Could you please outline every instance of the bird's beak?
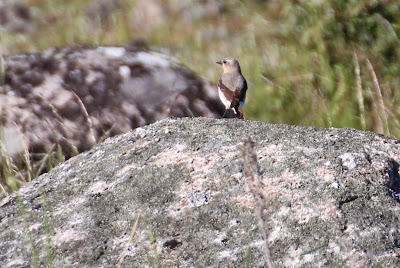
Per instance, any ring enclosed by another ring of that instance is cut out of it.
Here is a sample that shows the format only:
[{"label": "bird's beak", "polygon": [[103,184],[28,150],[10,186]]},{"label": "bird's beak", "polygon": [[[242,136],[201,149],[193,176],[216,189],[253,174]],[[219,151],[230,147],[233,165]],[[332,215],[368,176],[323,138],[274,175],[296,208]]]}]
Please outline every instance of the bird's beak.
[{"label": "bird's beak", "polygon": [[220,61],[215,62],[218,64],[221,64],[222,66],[222,62]]}]

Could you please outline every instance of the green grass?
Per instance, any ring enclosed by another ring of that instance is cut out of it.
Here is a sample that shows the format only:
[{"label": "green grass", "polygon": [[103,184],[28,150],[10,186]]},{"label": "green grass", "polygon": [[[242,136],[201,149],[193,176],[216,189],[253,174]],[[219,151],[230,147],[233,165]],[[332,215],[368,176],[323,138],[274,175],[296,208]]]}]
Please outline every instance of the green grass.
[{"label": "green grass", "polygon": [[[324,127],[347,127],[378,132],[394,138],[400,138],[400,110],[397,104],[400,100],[400,45],[400,17],[400,5],[399,1],[341,0],[313,1],[246,1],[232,0],[220,1],[222,7],[220,13],[209,13],[193,19],[184,19],[194,13],[191,9],[181,10],[168,7],[165,1],[162,12],[164,23],[150,27],[134,24],[132,11],[138,1],[130,0],[110,1],[103,12],[92,11],[96,1],[28,0],[31,10],[33,31],[26,33],[0,32],[0,52],[16,54],[46,49],[57,46],[69,46],[74,44],[105,45],[128,45],[138,40],[145,40],[150,48],[175,57],[190,69],[216,83],[221,73],[220,67],[214,62],[228,55],[238,59],[249,85],[248,100],[244,110],[247,119],[269,122]],[[2,153],[3,171],[9,177],[14,177],[18,164],[14,164]],[[59,154],[55,156],[49,154],[45,166],[49,169],[62,158]],[[4,78],[4,67],[0,56],[0,84]],[[22,163],[29,164],[29,158],[24,157]],[[0,184],[4,189],[10,186]]]},{"label": "green grass", "polygon": [[[250,87],[248,101],[245,110],[248,119],[270,122],[325,127],[350,127],[375,131],[400,139],[398,123],[400,112],[395,105],[400,97],[396,89],[399,84],[399,37],[400,31],[398,14],[400,6],[396,1],[278,1],[221,1],[223,7],[221,12],[186,21],[181,10],[167,9],[163,10],[165,22],[155,27],[135,26],[132,22],[132,11],[137,1],[122,0],[115,4],[108,4],[109,12],[91,12],[93,5],[92,1],[30,0],[29,4],[32,8],[34,31],[25,35],[9,33],[1,34],[2,47],[11,54],[40,50],[56,46],[68,46],[74,44],[109,44],[126,45],[137,39],[145,39],[150,47],[176,57],[189,68],[212,81],[217,81],[221,71],[214,61],[230,54],[239,60]],[[379,95],[368,65],[369,60],[381,87]],[[354,54],[357,54],[359,69],[359,85],[355,71]],[[382,127],[382,121],[387,117],[387,126]]]}]

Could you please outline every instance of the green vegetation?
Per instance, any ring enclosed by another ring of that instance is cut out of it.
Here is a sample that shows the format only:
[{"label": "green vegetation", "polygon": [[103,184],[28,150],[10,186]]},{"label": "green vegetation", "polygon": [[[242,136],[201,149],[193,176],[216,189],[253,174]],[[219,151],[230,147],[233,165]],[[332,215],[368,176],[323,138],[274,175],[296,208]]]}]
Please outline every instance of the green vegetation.
[{"label": "green vegetation", "polygon": [[[55,166],[60,163],[65,161],[64,154],[59,143],[47,149],[47,154],[42,157],[40,161],[31,161],[31,157],[28,150],[28,146],[24,140],[23,145],[24,151],[18,156],[11,157],[4,145],[1,141],[4,135],[2,124],[0,120],[0,199],[9,193],[19,189],[23,184],[36,178],[43,173],[50,171]],[[18,135],[23,138],[23,134],[19,131]]]},{"label": "green vegetation", "polygon": [[[400,110],[397,105],[400,99],[400,94],[398,90],[400,65],[400,1],[375,0],[279,1],[246,1],[232,0],[220,1],[219,12],[206,11],[202,13],[194,6],[204,2],[193,1],[183,4],[178,1],[152,1],[161,3],[161,12],[151,19],[139,23],[134,19],[140,16],[134,10],[141,1],[129,0],[110,1],[52,0],[29,0],[28,4],[31,9],[32,29],[26,33],[0,32],[0,53],[15,54],[46,49],[56,46],[69,46],[74,44],[97,45],[124,45],[146,43],[150,48],[175,57],[190,69],[216,83],[221,71],[215,61],[229,55],[238,59],[249,85],[248,101],[245,110],[247,119],[269,122],[324,127],[350,127],[363,130],[370,130],[400,139]],[[2,172],[9,177],[16,176],[18,168],[12,165],[9,158],[2,155]],[[0,59],[0,84],[3,80],[2,63]],[[10,185],[0,184],[4,188],[15,188]],[[48,158],[60,158],[49,154]],[[28,159],[24,159],[25,163],[30,164]]]},{"label": "green vegetation", "polygon": [[243,72],[249,81],[250,88],[246,113],[248,119],[277,123],[283,123],[324,127],[348,127],[371,130],[400,138],[399,120],[400,112],[395,105],[400,97],[396,89],[398,85],[400,65],[399,58],[399,21],[400,3],[396,1],[347,1],[343,0],[317,1],[221,1],[221,12],[206,14],[198,18],[194,15],[196,8],[186,10],[170,8],[169,4],[163,3],[163,23],[150,26],[137,25],[132,22],[133,10],[137,1],[121,0],[107,5],[108,11],[96,12],[94,1],[54,1],[30,0],[35,30],[25,35],[9,33],[1,36],[2,45],[9,54],[46,49],[55,46],[66,46],[74,44],[115,44],[126,45],[135,40],[144,39],[151,48],[161,51],[179,59],[189,68],[213,81],[217,80],[221,70],[213,63],[227,54],[239,59]]},{"label": "green vegetation", "polygon": [[179,59],[189,68],[213,81],[217,80],[221,70],[213,63],[224,56],[231,55],[239,59],[250,86],[248,101],[245,111],[248,119],[277,123],[283,123],[324,127],[348,127],[371,130],[399,138],[400,132],[398,121],[400,111],[395,105],[400,97],[396,89],[399,82],[399,21],[400,3],[396,1],[346,1],[342,0],[320,1],[222,1],[220,13],[207,13],[199,18],[193,15],[197,10],[193,7],[184,11],[172,8],[164,2],[163,18],[165,23],[150,26],[137,25],[132,22],[132,11],[137,1],[120,0],[107,5],[103,12],[96,12],[92,1],[54,1],[32,0],[28,3],[33,7],[33,16],[36,30],[25,36],[9,34],[2,42],[10,53],[39,50],[55,46],[66,46],[74,44],[115,44],[128,45],[132,40],[144,39],[151,48],[167,53]]}]

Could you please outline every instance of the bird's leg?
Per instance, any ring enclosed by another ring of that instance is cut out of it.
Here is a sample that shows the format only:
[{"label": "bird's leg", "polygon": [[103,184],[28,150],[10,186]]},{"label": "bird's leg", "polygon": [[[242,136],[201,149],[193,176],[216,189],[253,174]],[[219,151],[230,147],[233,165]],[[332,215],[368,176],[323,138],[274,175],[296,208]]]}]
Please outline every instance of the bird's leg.
[{"label": "bird's leg", "polygon": [[240,112],[236,115],[237,120],[238,119],[245,119],[244,116],[244,114]]},{"label": "bird's leg", "polygon": [[236,118],[241,119],[245,119],[244,116],[243,110],[241,106],[239,106],[237,110],[239,112],[236,114]]},{"label": "bird's leg", "polygon": [[222,117],[223,119],[228,109],[226,109]]}]

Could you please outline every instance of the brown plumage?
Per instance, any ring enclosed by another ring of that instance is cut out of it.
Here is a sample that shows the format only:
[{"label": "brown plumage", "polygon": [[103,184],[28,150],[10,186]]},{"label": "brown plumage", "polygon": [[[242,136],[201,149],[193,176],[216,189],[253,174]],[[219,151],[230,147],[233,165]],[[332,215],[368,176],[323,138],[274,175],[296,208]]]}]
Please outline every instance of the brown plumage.
[{"label": "brown plumage", "polygon": [[[225,106],[227,110],[232,109],[237,118],[244,119],[242,107],[244,104],[246,98],[247,84],[246,80],[243,76],[241,72],[240,66],[237,60],[233,58],[225,58],[215,63],[221,64],[223,68],[223,73],[218,82],[219,96],[222,102]],[[223,116],[224,117],[226,112],[225,112]]]}]

